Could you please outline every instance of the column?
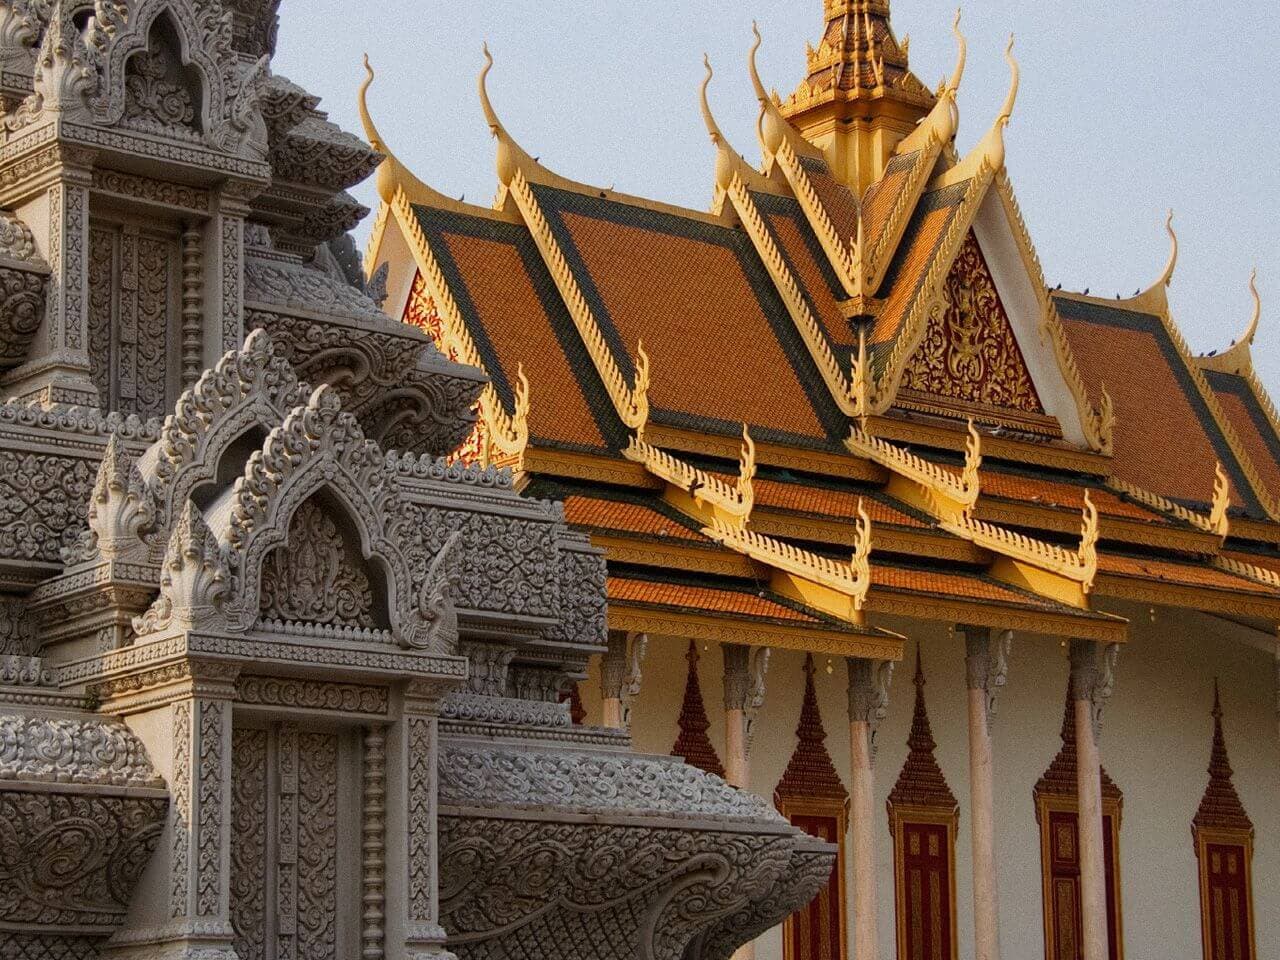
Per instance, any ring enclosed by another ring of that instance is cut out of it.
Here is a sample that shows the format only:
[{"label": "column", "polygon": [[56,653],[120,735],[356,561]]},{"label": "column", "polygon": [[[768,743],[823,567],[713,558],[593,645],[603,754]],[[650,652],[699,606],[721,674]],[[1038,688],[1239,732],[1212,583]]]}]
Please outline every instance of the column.
[{"label": "column", "polygon": [[723,682],[726,731],[726,779],[732,785],[741,789],[749,789],[750,773],[749,758],[754,720],[764,700],[765,680],[770,653],[770,648],[756,648],[733,644],[721,644],[724,666]]},{"label": "column", "polygon": [[1000,957],[997,876],[994,834],[993,761],[990,731],[996,709],[996,693],[1007,681],[1007,660],[1013,634],[1007,632],[993,639],[988,628],[962,626],[958,628],[965,638],[970,767],[970,823],[972,847],[975,948],[975,960],[996,960]]},{"label": "column", "polygon": [[91,377],[88,324],[88,261],[90,158],[76,156],[73,150],[67,157],[77,165],[63,164],[54,174],[55,178],[43,196],[23,210],[28,215],[44,220],[43,225],[30,221],[51,270],[43,322],[29,351],[29,360],[6,377],[6,393],[46,406],[66,404],[94,407],[99,405],[98,391]]},{"label": "column", "polygon": [[385,859],[387,881],[383,890],[385,917],[385,956],[390,960],[411,960],[449,956],[445,948],[446,935],[439,921],[438,828],[438,719],[440,699],[457,685],[453,680],[417,680],[409,683],[404,694],[402,716],[388,728],[386,740],[385,789],[386,838]]},{"label": "column", "polygon": [[625,730],[630,728],[631,704],[639,692],[642,678],[641,667],[647,651],[648,637],[644,634],[610,631],[608,638],[608,647],[602,659],[601,670],[602,725],[614,729]]},{"label": "column", "polygon": [[873,767],[876,728],[886,714],[893,663],[859,658],[847,658],[851,752],[851,851],[853,867],[853,957],[857,960],[878,960],[879,953],[876,878],[874,787]]},{"label": "column", "polygon": [[219,193],[217,213],[205,223],[201,244],[205,279],[202,297],[204,319],[203,366],[210,366],[225,352],[239,348],[246,334],[244,327],[244,275],[245,269],[244,246],[244,227],[249,208],[248,202],[261,188],[255,185],[230,180]]},{"label": "column", "polygon": [[223,671],[208,679],[191,679],[188,692],[170,706],[173,749],[169,913],[180,940],[212,958],[234,957],[230,911],[230,861],[232,784],[231,767],[233,681]]},{"label": "column", "polygon": [[1077,814],[1081,879],[1083,960],[1107,960],[1108,944],[1100,754],[1098,746],[1102,709],[1113,688],[1114,667],[1118,646],[1113,644],[1102,650],[1092,641],[1072,639],[1070,647],[1071,685],[1077,746]]}]

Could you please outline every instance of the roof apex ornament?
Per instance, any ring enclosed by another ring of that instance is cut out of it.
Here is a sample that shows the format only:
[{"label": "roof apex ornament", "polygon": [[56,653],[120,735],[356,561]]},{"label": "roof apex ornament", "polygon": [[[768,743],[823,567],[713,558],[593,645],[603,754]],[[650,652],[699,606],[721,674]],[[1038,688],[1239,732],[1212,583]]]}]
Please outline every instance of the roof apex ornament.
[{"label": "roof apex ornament", "polygon": [[708,88],[714,74],[708,55],[704,53],[703,61],[706,73],[700,88],[700,104],[702,116],[712,144],[716,146],[717,154],[715,173],[715,185],[718,196],[728,191],[736,173],[751,187],[759,186],[762,179],[733,149],[716,122],[708,100]]},{"label": "roof apex ornament", "polygon": [[1251,376],[1253,371],[1252,354],[1252,346],[1260,325],[1262,308],[1260,296],[1256,285],[1257,271],[1255,267],[1250,276],[1249,287],[1253,301],[1253,310],[1251,318],[1243,334],[1227,348],[1215,354],[1201,356],[1196,359],[1202,368],[1235,375]]},{"label": "roof apex ornament", "polygon": [[1017,59],[1013,56],[1014,36],[1011,32],[1005,51],[1005,59],[1010,68],[1011,76],[1010,85],[1002,107],[980,148],[982,166],[991,176],[1003,169],[1005,160],[1005,146],[1003,134],[1012,117],[1020,85],[1020,69]]},{"label": "roof apex ornament", "polygon": [[420,180],[399,160],[381,135],[371,115],[368,105],[367,94],[377,76],[366,53],[363,58],[363,64],[367,74],[358,91],[358,110],[364,132],[371,146],[385,156],[376,173],[376,183],[379,195],[385,203],[392,203],[398,193],[403,193],[409,202],[436,207],[457,208],[458,202],[445,196]]},{"label": "roof apex ornament", "polygon": [[763,41],[757,22],[753,21],[752,27],[754,39],[748,58],[749,73],[762,111],[758,128],[761,139],[761,147],[769,160],[785,140],[798,156],[821,156],[820,152],[805,140],[783,115],[774,99],[765,88],[757,69],[757,53]]},{"label": "roof apex ornament", "polygon": [[894,149],[895,156],[905,154],[924,146],[941,147],[951,142],[955,136],[959,125],[959,113],[957,103],[957,96],[967,62],[967,41],[960,29],[961,11],[958,7],[953,22],[953,33],[957,42],[957,60],[951,77],[940,84],[935,105],[912,133],[899,142]]},{"label": "roof apex ornament", "polygon": [[539,179],[534,172],[540,168],[534,159],[511,137],[498,117],[491,101],[487,88],[487,78],[495,62],[486,41],[481,48],[485,62],[476,82],[483,112],[491,133],[498,142],[496,169],[500,183],[505,187],[509,185],[519,170],[532,179]]}]

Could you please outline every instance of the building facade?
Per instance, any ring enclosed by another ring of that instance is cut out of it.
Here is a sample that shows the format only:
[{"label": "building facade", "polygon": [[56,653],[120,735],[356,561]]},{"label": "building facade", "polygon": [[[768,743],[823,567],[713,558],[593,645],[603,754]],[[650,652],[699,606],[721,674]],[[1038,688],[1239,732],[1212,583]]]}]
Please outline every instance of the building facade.
[{"label": "building facade", "polygon": [[16,0],[0,3],[0,703],[0,956],[17,960],[222,960],[599,957],[725,957],[822,890],[839,850],[792,825],[766,802],[673,757],[637,755],[623,730],[577,724],[567,695],[606,645],[605,558],[550,500],[519,495],[512,472],[447,458],[473,434],[484,372],[445,358],[426,335],[384,314],[386,272],[366,278],[347,232],[367,212],[345,191],[379,165],[380,153],[328,121],[315,96],[271,70],[279,0]]},{"label": "building facade", "polygon": [[628,731],[638,750],[678,756],[772,802],[793,824],[839,848],[835,868],[809,905],[743,948],[742,958],[1104,958],[1167,956],[1244,960],[1280,951],[1280,904],[1266,879],[1280,869],[1277,619],[1280,607],[1280,421],[1249,356],[1262,306],[1227,350],[1194,357],[1176,327],[1167,293],[1178,263],[1175,232],[1167,268],[1134,297],[1115,301],[1049,288],[1018,206],[1003,148],[1020,81],[1011,41],[1009,91],[966,154],[955,146],[967,44],[956,20],[957,62],[936,90],[918,81],[883,0],[814,1],[822,35],[793,94],[777,96],[746,58],[759,104],[760,167],[750,165],[720,131],[710,104],[711,64],[699,100],[710,141],[711,209],[695,211],[568,180],[545,167],[512,134],[495,106],[500,70],[485,51],[479,103],[496,143],[497,200],[488,208],[446,198],[384,144],[362,90],[366,138],[386,156],[366,267],[386,281],[388,313],[425,332],[446,356],[485,371],[474,433],[455,454],[464,462],[510,466],[524,495],[555,499],[608,560],[608,647],[574,691],[583,722]]}]

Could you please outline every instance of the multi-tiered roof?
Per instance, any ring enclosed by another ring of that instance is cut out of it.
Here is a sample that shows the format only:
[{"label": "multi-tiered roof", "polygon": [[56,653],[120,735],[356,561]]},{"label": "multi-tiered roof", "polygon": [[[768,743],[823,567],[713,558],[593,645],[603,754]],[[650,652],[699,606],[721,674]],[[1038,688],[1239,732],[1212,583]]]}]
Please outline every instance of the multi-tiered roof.
[{"label": "multi-tiered roof", "polygon": [[[1147,292],[1116,302],[1049,289],[1005,169],[1004,133],[1015,108],[1019,70],[1009,45],[1010,91],[974,148],[961,156],[955,142],[966,47],[956,19],[957,64],[935,92],[916,81],[883,0],[826,0],[824,33],[798,89],[786,99],[769,92],[748,58],[760,106],[761,168],[749,166],[717,127],[704,82],[700,104],[715,154],[713,206],[701,213],[570,181],[541,166],[506,130],[488,96],[489,57],[480,78],[481,103],[497,143],[498,198],[490,210],[442,197],[391,156],[380,170],[381,207],[367,263],[388,265],[405,321],[427,328],[451,356],[483,367],[491,379],[470,453],[513,464],[536,494],[563,498],[568,518],[610,551],[610,623],[617,628],[872,655],[900,655],[899,640],[867,625],[869,611],[1097,639],[1122,638],[1125,621],[1100,611],[1099,597],[1194,608],[1272,624],[1280,613],[1280,418],[1253,373],[1248,351],[1258,317],[1238,344],[1219,356],[1192,357],[1173,320],[1166,294],[1177,256]],[[365,110],[369,139],[390,155]]]}]

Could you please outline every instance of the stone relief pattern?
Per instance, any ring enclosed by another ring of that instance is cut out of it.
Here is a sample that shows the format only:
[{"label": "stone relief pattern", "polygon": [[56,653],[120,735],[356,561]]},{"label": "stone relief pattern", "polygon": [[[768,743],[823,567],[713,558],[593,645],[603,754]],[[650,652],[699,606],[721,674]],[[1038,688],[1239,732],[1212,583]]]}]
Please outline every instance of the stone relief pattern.
[{"label": "stone relief pattern", "polygon": [[221,251],[222,337],[224,350],[237,350],[244,336],[243,309],[244,294],[243,267],[243,242],[244,222],[242,218],[223,215],[221,222]]},{"label": "stone relief pattern", "polygon": [[158,841],[163,825],[167,800],[154,797],[95,796],[86,794],[28,793],[0,790],[0,858],[10,869],[0,880],[0,914],[8,923],[73,925],[110,928],[122,919],[135,886]]},{"label": "stone relief pattern", "polygon": [[265,921],[266,889],[265,885],[267,795],[267,731],[253,729],[236,729],[233,733],[232,775],[231,872],[231,921],[235,934],[234,947],[240,960],[266,960]]},{"label": "stone relief pattern", "polygon": [[386,714],[388,708],[388,692],[386,688],[359,685],[296,680],[272,677],[242,676],[237,683],[237,702],[249,704],[336,711],[346,713]]},{"label": "stone relief pattern", "polygon": [[[85,244],[88,192],[85,187],[65,186],[52,191],[53,196],[64,195],[65,211],[60,230],[65,224],[65,243],[62,277],[80,277],[85,275],[84,259],[86,255]],[[65,338],[66,346],[75,350],[85,349],[83,333],[85,309],[84,295],[79,285],[65,287],[63,291],[64,316],[68,325]]]},{"label": "stone relief pattern", "polygon": [[89,296],[88,327],[91,376],[98,390],[100,407],[106,410],[111,406],[113,289],[115,285],[115,232],[109,229],[91,228],[89,239]]},{"label": "stone relief pattern", "polygon": [[220,914],[221,901],[223,794],[223,721],[227,705],[221,701],[199,700],[199,821],[197,843],[198,868],[196,897],[197,915],[203,917],[216,917]]},{"label": "stone relief pattern", "polygon": [[514,805],[519,807],[566,806],[597,811],[624,811],[677,816],[707,816],[744,818],[783,824],[787,823],[762,797],[730,787],[725,781],[670,758],[646,757],[623,753],[548,753],[494,747],[476,748],[448,742],[442,746],[439,765],[440,803],[464,806]]},{"label": "stone relief pattern", "polygon": [[434,732],[431,725],[436,721],[418,717],[410,717],[405,720],[408,725],[408,815],[409,849],[408,863],[409,877],[409,913],[411,922],[426,922],[433,918],[432,893],[434,870],[432,845],[434,841],[432,826],[433,812],[433,773],[432,768]]},{"label": "stone relief pattern", "polygon": [[33,623],[29,614],[27,603],[22,598],[0,596],[0,656],[30,657],[35,655],[37,647]]},{"label": "stone relief pattern", "polygon": [[564,550],[561,554],[561,595],[559,607],[560,620],[546,632],[549,639],[561,642],[601,646],[607,643],[606,610],[606,566],[604,557],[593,553]]},{"label": "stone relief pattern", "polygon": [[298,843],[298,953],[309,960],[336,960],[337,866],[337,815],[338,741],[335,735],[307,733],[299,736]]},{"label": "stone relief pattern", "polygon": [[124,121],[127,125],[150,132],[171,133],[174,126],[191,127],[195,119],[195,104],[191,93],[184,81],[178,61],[165,44],[155,44],[150,49],[131,57],[126,68]]},{"label": "stone relief pattern", "polygon": [[65,187],[57,186],[48,192],[49,251],[48,258],[52,272],[50,294],[46,306],[50,344],[56,344],[67,335],[62,327],[66,320],[68,292],[63,278],[76,275],[65,263],[63,218]]},{"label": "stone relief pattern", "polygon": [[164,783],[153,768],[142,744],[124,724],[94,718],[78,719],[0,714],[0,781],[13,780],[137,787],[160,787]]},{"label": "stone relief pattern", "polygon": [[454,818],[441,818],[441,923],[458,939],[449,946],[464,960],[528,960],[548,956],[599,958],[636,955],[662,960],[678,960],[694,934],[716,919],[739,909],[745,899],[760,899],[786,874],[793,842],[790,836],[739,835],[631,826]]},{"label": "stone relief pattern", "polygon": [[84,517],[96,476],[95,468],[89,461],[5,450],[0,452],[0,556],[10,559],[49,562],[59,562],[62,548],[72,546],[77,538],[80,519]]},{"label": "stone relief pattern", "polygon": [[167,413],[168,346],[171,341],[169,319],[172,300],[172,245],[164,240],[144,236],[137,239],[137,292],[136,335],[137,341],[136,396],[132,411],[142,417],[160,417]]},{"label": "stone relief pattern", "polygon": [[344,539],[333,519],[313,500],[307,500],[296,510],[290,522],[287,543],[273,551],[264,565],[261,584],[260,605],[261,617],[265,620],[376,628],[371,587],[364,562]]},{"label": "stone relief pattern", "polygon": [[297,926],[298,880],[298,844],[299,732],[295,725],[288,723],[279,728],[276,760],[278,783],[278,798],[276,814],[276,906],[277,956],[284,958],[296,956],[295,950]]},{"label": "stone relief pattern", "polygon": [[464,560],[459,592],[453,597],[457,607],[554,617],[559,605],[558,557],[550,525],[532,521],[444,509],[440,507],[411,504],[412,526],[420,532],[420,541],[415,541],[408,550],[410,565],[416,571],[426,570],[453,533],[460,532]]},{"label": "stone relief pattern", "polygon": [[171,901],[171,915],[176,918],[186,917],[188,909],[191,844],[192,784],[191,738],[192,728],[192,702],[182,701],[174,704],[172,725],[173,745],[173,773],[170,785],[173,808],[173,826],[171,860],[172,870]]},{"label": "stone relief pattern", "polygon": [[0,265],[0,369],[6,369],[21,363],[26,359],[28,350],[43,318],[47,278],[43,275]]},{"label": "stone relief pattern", "polygon": [[31,935],[12,933],[0,933],[0,955],[13,960],[98,960],[99,954],[94,940],[81,937],[67,937],[52,935]]}]

